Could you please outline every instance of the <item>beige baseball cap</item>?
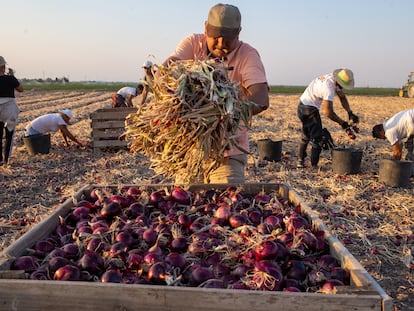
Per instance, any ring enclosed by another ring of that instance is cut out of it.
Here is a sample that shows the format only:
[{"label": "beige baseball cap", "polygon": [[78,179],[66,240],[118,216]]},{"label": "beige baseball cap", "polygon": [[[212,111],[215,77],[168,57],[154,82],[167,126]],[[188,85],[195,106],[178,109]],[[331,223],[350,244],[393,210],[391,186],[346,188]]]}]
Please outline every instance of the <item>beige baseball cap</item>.
[{"label": "beige baseball cap", "polygon": [[236,6],[228,4],[223,4],[219,3],[211,8],[209,12],[206,27],[206,32],[209,37],[223,37],[227,39],[234,39],[239,33],[241,29],[241,15],[239,10]]}]

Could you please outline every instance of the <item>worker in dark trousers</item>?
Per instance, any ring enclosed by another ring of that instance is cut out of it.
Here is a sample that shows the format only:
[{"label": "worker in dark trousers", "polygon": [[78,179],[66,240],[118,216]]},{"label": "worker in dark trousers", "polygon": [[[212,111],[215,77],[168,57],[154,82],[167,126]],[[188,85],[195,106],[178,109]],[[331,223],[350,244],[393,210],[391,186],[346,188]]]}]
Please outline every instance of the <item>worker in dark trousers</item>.
[{"label": "worker in dark trousers", "polygon": [[[18,119],[19,109],[15,97],[15,90],[22,93],[23,89],[22,84],[15,78],[13,69],[9,68],[6,74],[6,62],[4,57],[0,56],[0,164],[7,163],[11,154],[15,129]],[[3,135],[5,135],[5,148],[3,148]]]}]

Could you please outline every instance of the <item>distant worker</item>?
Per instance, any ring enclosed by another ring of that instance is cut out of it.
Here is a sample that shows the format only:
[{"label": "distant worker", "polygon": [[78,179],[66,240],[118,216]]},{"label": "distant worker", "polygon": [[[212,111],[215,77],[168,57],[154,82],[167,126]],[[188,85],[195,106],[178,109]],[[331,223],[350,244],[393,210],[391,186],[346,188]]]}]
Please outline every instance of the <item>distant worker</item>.
[{"label": "distant worker", "polygon": [[403,140],[407,138],[405,145],[407,152],[405,159],[410,161],[414,161],[414,156],[413,152],[414,146],[413,142],[414,140],[414,107],[400,112],[396,114],[386,121],[381,124],[378,124],[373,127],[372,134],[374,138],[385,139],[389,141],[393,148],[393,155],[394,159],[401,160],[402,156],[403,144]]},{"label": "distant worker", "polygon": [[312,167],[317,168],[320,155],[323,147],[331,140],[329,130],[322,128],[321,113],[331,120],[337,123],[345,130],[349,129],[350,125],[348,122],[342,119],[334,112],[333,107],[334,95],[338,96],[342,106],[348,114],[350,123],[355,124],[359,122],[359,118],[352,112],[346,96],[342,89],[350,89],[354,87],[354,78],[351,69],[337,69],[330,73],[320,76],[311,81],[300,98],[300,102],[298,108],[298,116],[302,123],[302,136],[298,154],[299,160],[297,168],[305,168],[306,150],[310,141],[311,145],[311,156],[310,158]]},{"label": "distant worker", "polygon": [[154,77],[153,76],[153,64],[151,61],[147,60],[148,61],[145,61],[142,67],[143,68],[145,73],[144,82],[144,88],[141,99],[141,105],[144,105],[147,99],[148,95],[149,91],[150,93],[150,87],[149,89],[148,83],[150,83]]},{"label": "distant worker", "polygon": [[[19,92],[23,92],[23,85],[15,78],[13,69],[9,68],[7,74],[5,73],[6,69],[6,62],[4,57],[0,56],[0,166],[3,162],[7,164],[11,154],[15,129],[18,119],[19,109],[15,97],[15,90]],[[5,131],[5,148],[3,154],[3,134]]]},{"label": "distant worker", "polygon": [[69,147],[68,138],[74,142],[81,147],[83,146],[81,142],[69,131],[68,126],[72,117],[72,113],[70,109],[63,109],[56,113],[52,113],[40,116],[32,121],[25,129],[25,133],[24,136],[27,137],[37,135],[41,135],[50,133],[60,131],[63,138],[66,146]]},{"label": "distant worker", "polygon": [[142,83],[137,83],[139,84],[135,87],[124,87],[118,90],[117,93],[112,94],[111,99],[112,97],[112,108],[123,107],[133,107],[133,101],[132,103],[133,98],[134,98],[139,95],[142,94],[144,87]]}]

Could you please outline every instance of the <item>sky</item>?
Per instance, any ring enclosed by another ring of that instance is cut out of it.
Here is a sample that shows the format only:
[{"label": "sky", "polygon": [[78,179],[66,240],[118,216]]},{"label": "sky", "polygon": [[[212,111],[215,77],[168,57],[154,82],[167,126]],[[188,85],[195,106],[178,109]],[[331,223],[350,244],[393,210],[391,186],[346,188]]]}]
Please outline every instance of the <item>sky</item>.
[{"label": "sky", "polygon": [[[144,75],[141,65],[148,59],[158,64],[163,62],[183,38],[192,33],[202,33],[209,9],[220,1],[200,0],[55,0],[0,0],[2,16],[0,23],[0,53],[7,61],[7,66],[15,70],[17,78],[44,78],[66,77],[73,81],[99,81],[130,82],[139,81]],[[342,67],[350,68],[354,73],[356,87],[401,87],[407,80],[409,72],[414,71],[414,55],[413,24],[414,0],[245,0],[223,1],[238,6],[242,16],[242,29],[239,39],[257,48],[265,67],[269,85],[306,85],[315,77]]]}]

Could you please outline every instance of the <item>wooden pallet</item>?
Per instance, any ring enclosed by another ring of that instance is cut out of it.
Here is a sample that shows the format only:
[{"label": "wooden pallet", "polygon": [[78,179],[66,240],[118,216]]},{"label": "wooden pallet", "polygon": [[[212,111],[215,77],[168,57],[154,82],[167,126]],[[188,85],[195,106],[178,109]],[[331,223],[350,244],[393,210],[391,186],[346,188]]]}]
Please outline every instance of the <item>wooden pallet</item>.
[{"label": "wooden pallet", "polygon": [[100,109],[90,114],[92,133],[92,143],[94,152],[107,149],[121,149],[127,147],[127,142],[118,138],[125,132],[125,119],[128,114],[137,112],[137,108],[121,107],[119,108],[106,108]]},{"label": "wooden pallet", "polygon": [[[350,271],[351,285],[338,288],[338,293],[330,295],[318,293],[298,293],[220,289],[128,284],[121,284],[90,282],[38,281],[21,279],[22,275],[19,271],[10,271],[10,264],[13,258],[23,255],[34,243],[50,234],[59,222],[59,216],[65,217],[74,206],[74,200],[78,201],[88,196],[93,188],[117,189],[129,187],[134,185],[116,185],[111,186],[85,185],[70,199],[66,201],[48,217],[33,228],[0,254],[0,310],[95,310],[109,310],[185,311],[196,310],[207,311],[211,310],[224,311],[258,311],[279,310],[294,311],[301,310],[316,311],[325,310],[346,311],[350,310],[359,311],[393,311],[393,301],[336,237],[331,234],[318,216],[288,184],[242,184],[244,193],[253,194],[263,190],[268,193],[275,192],[300,207],[316,229],[324,231],[332,254],[339,260],[342,266]],[[224,189],[230,185],[191,185],[189,191],[195,191],[209,188]],[[173,185],[138,185],[150,189],[157,189],[174,186]]]}]

